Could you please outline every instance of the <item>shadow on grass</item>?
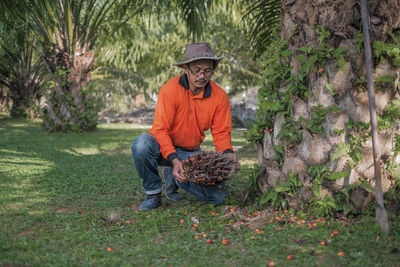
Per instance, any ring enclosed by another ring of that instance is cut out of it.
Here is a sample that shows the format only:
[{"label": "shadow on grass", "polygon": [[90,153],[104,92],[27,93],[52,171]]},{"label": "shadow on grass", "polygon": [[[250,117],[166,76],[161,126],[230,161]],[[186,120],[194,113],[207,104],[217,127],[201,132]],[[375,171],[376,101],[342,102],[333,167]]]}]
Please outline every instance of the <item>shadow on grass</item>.
[{"label": "shadow on grass", "polygon": [[[47,133],[40,126],[40,121],[6,119],[0,119],[0,177],[0,187],[2,192],[9,193],[8,197],[0,198],[3,207],[11,207],[19,196],[36,196],[25,202],[28,209],[46,200],[51,200],[48,204],[58,208],[66,201],[74,202],[75,205],[88,206],[91,202],[99,200],[104,201],[104,195],[124,196],[125,202],[132,201],[139,203],[144,196],[141,181],[136,172],[133,163],[130,148],[132,141],[138,136],[149,131],[145,129],[135,129],[129,124],[110,129],[103,125],[93,132],[87,133]],[[240,202],[241,191],[246,182],[240,179],[231,183],[231,194],[229,202]],[[213,149],[212,141],[206,141],[204,145],[208,148]],[[243,145],[243,141],[236,144]]]},{"label": "shadow on grass", "polygon": [[[133,194],[141,189],[141,182],[134,169],[130,149],[132,141],[141,134],[146,132],[146,129],[112,129],[100,128],[91,133],[46,133],[40,126],[39,121],[1,119],[0,124],[0,188],[4,195],[0,198],[3,209],[14,204],[18,196],[25,196],[34,195],[41,204],[45,198],[61,203],[65,198],[76,199],[95,199],[102,195],[112,192],[119,194]],[[32,208],[36,203],[32,198],[31,201],[23,201]]]}]

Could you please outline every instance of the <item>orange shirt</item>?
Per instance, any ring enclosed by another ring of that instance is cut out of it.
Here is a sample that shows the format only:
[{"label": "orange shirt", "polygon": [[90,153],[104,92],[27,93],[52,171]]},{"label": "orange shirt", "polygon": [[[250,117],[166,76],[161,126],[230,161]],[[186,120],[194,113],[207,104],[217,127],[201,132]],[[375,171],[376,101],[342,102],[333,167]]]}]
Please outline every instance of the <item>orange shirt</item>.
[{"label": "orange shirt", "polygon": [[171,155],[176,152],[175,147],[181,147],[190,150],[198,149],[205,137],[204,132],[210,128],[214,143],[217,152],[233,151],[231,143],[231,131],[232,127],[230,106],[228,96],[224,90],[211,80],[204,90],[195,96],[189,88],[186,73],[169,80],[160,90],[156,107],[153,124],[150,132],[159,143],[162,156],[171,160]]}]

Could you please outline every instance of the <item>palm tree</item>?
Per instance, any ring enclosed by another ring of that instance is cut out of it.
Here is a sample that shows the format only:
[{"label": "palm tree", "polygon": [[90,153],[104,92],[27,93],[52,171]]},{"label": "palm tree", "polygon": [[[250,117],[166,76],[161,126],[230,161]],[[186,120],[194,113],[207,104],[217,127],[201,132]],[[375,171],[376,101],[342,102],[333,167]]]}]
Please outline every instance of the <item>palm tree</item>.
[{"label": "palm tree", "polygon": [[36,117],[40,114],[38,105],[41,94],[41,89],[44,82],[43,75],[44,75],[42,62],[34,50],[36,40],[30,32],[29,27],[26,21],[13,17],[11,13],[4,12],[5,7],[1,16],[2,20],[0,26],[1,35],[0,42],[0,84],[9,90],[7,94],[3,88],[2,93],[2,105],[8,105],[8,95],[11,103],[12,103],[10,115],[13,117]]},{"label": "palm tree", "polygon": [[51,130],[93,130],[97,124],[96,106],[86,88],[90,80],[90,73],[94,67],[100,50],[113,33],[126,22],[129,17],[137,15],[144,8],[143,0],[125,2],[116,0],[105,1],[99,0],[61,0],[57,1],[41,0],[31,0],[29,3],[31,10],[30,18],[34,32],[40,36],[40,52],[45,61],[48,70],[52,77],[52,83],[47,92],[46,97],[47,101],[43,111],[45,127]]}]

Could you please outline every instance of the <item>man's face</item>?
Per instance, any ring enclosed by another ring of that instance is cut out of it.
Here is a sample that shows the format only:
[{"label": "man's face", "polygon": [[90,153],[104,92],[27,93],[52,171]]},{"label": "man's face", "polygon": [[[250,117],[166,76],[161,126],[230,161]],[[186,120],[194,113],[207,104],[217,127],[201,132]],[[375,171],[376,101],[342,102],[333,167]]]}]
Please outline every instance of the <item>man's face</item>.
[{"label": "man's face", "polygon": [[196,88],[204,89],[206,85],[209,81],[210,80],[213,73],[213,61],[211,60],[199,60],[192,62],[187,65],[184,66],[184,70],[186,74],[188,77],[189,84],[191,89],[193,90]]}]

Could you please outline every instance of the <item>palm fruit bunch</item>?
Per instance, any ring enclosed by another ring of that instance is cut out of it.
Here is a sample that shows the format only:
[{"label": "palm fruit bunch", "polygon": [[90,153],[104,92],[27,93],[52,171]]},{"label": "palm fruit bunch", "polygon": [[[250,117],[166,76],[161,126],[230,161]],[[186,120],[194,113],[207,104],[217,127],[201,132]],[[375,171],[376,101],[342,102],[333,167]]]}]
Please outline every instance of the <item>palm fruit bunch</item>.
[{"label": "palm fruit bunch", "polygon": [[207,151],[203,151],[205,152],[200,152],[190,156],[190,157],[183,161],[184,176],[189,180],[200,186],[205,187],[213,186],[218,184],[230,178],[235,175],[240,168],[240,164],[227,154],[221,154],[217,152]]}]

